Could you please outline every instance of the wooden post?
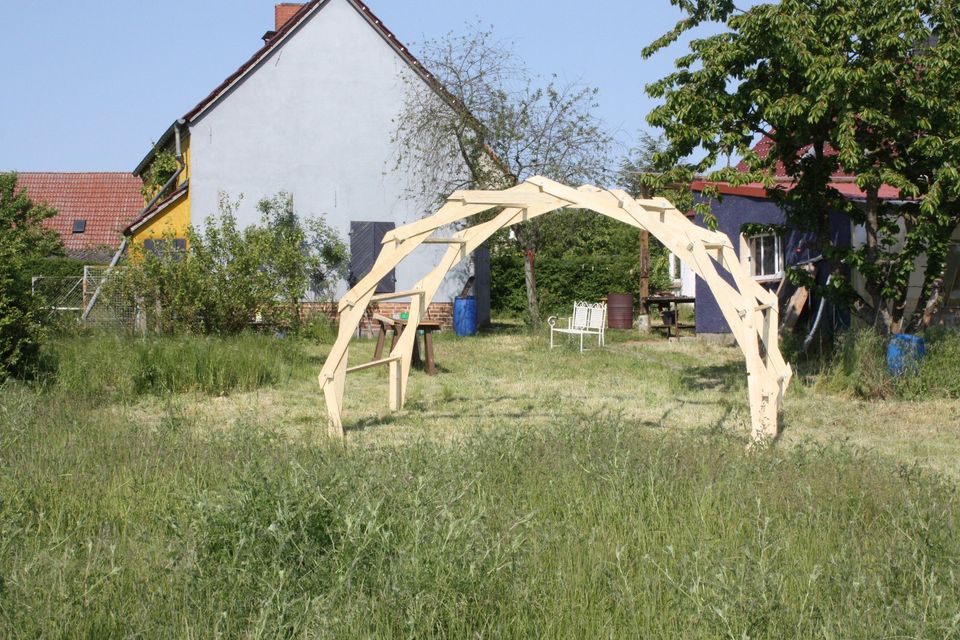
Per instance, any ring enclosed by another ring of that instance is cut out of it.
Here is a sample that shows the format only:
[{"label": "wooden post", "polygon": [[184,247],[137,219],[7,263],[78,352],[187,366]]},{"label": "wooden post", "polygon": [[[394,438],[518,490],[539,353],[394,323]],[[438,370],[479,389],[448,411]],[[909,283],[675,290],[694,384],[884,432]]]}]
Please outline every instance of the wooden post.
[{"label": "wooden post", "polygon": [[649,239],[649,230],[643,229],[640,233],[640,289],[639,291],[642,313],[649,315],[649,310],[647,300],[649,296],[650,266]]}]

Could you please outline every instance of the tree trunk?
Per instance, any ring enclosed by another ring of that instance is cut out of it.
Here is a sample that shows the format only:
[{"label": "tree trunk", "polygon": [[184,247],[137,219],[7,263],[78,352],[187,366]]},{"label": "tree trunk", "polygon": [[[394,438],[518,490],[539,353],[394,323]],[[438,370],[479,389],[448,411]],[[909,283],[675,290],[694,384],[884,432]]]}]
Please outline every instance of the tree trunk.
[{"label": "tree trunk", "polygon": [[534,265],[535,252],[531,249],[527,249],[525,252],[524,268],[529,320],[531,328],[535,330],[539,329],[540,323],[540,314],[537,293]]},{"label": "tree trunk", "polygon": [[[876,265],[880,256],[879,245],[879,219],[880,201],[878,188],[870,186],[866,190],[866,221],[865,228],[867,249],[866,254],[868,260],[871,264]],[[893,327],[894,321],[889,308],[881,294],[881,283],[865,277],[865,289],[869,299],[868,303],[871,308],[868,313],[872,313],[873,317],[869,320],[869,324],[885,335],[889,334]]]}]

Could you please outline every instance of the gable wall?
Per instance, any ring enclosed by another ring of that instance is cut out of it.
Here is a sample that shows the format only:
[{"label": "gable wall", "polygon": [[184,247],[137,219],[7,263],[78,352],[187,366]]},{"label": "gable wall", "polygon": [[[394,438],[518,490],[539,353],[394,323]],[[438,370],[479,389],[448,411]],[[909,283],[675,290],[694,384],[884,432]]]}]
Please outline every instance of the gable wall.
[{"label": "gable wall", "polygon": [[[217,211],[218,193],[245,196],[237,214],[241,223],[258,223],[257,201],[283,190],[293,194],[296,211],[304,217],[325,215],[349,243],[350,221],[393,221],[398,226],[417,220],[432,210],[431,204],[409,193],[416,180],[395,169],[396,149],[391,141],[396,127],[394,120],[401,112],[406,81],[422,82],[394,50],[346,0],[332,0],[301,25],[250,74],[191,126],[191,208],[194,225]],[[407,289],[436,263],[445,248],[434,245],[421,249],[397,268],[397,291]],[[470,267],[465,260],[458,275],[451,274],[435,299],[446,302],[459,293]],[[347,289],[342,283],[338,295]]]}]

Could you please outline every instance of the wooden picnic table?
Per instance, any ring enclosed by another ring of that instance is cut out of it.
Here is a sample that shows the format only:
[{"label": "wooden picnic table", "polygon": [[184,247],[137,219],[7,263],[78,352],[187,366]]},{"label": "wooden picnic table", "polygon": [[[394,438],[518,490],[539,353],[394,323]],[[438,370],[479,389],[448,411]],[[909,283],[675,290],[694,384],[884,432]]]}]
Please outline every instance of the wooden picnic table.
[{"label": "wooden picnic table", "polygon": [[688,323],[684,324],[679,322],[679,304],[695,304],[696,300],[694,297],[669,295],[653,295],[645,297],[642,301],[642,305],[645,313],[649,314],[651,305],[657,307],[664,321],[663,325],[667,330],[667,337],[670,338],[673,331],[679,338],[681,329],[692,329],[696,326]]},{"label": "wooden picnic table", "polygon": [[[423,332],[424,342],[424,352],[426,356],[425,368],[428,375],[432,376],[437,374],[434,356],[432,333],[441,329],[441,324],[434,322],[420,322],[416,328],[418,334],[414,339],[412,362],[415,365],[423,364],[420,354],[419,341],[419,333]],[[373,360],[379,360],[382,356],[387,332],[392,332],[390,351],[394,348],[402,332],[406,329],[408,324],[406,320],[389,318],[375,313],[373,320],[378,323],[379,327],[378,335],[374,353]]]}]

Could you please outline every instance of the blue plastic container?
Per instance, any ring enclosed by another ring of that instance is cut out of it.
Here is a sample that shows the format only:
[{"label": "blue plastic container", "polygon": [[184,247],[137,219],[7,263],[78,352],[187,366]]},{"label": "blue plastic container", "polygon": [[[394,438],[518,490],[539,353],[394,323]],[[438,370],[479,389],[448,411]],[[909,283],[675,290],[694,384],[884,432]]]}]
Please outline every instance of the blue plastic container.
[{"label": "blue plastic container", "polygon": [[920,337],[907,334],[895,334],[891,339],[887,349],[887,364],[890,371],[893,375],[898,376],[910,369],[915,369],[925,354],[925,341]]},{"label": "blue plastic container", "polygon": [[454,332],[460,337],[475,335],[477,332],[477,309],[475,296],[464,296],[455,298],[453,313]]}]

